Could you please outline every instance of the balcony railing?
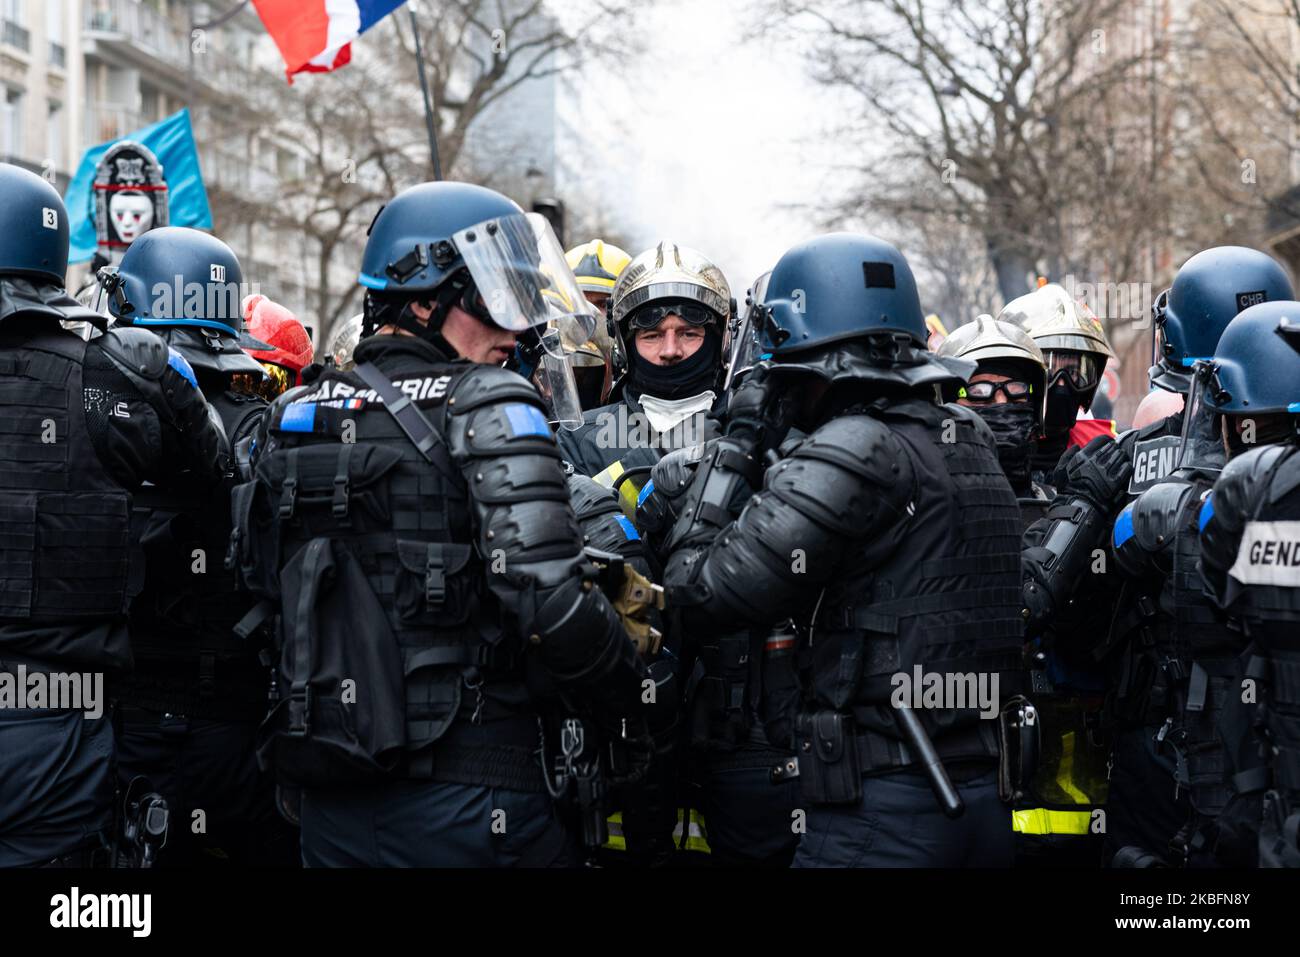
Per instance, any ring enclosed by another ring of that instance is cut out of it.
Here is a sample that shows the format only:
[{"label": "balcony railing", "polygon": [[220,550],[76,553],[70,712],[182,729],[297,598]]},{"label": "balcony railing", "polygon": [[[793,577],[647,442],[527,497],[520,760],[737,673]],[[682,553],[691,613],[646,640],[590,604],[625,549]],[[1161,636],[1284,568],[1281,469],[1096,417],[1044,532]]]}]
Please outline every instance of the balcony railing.
[{"label": "balcony railing", "polygon": [[50,41],[49,46],[49,64],[60,69],[66,69],[66,48],[62,45],[54,41]]},{"label": "balcony railing", "polygon": [[7,45],[15,47],[26,52],[30,51],[30,32],[14,21],[6,19],[0,22],[0,41]]},{"label": "balcony railing", "polygon": [[152,7],[132,0],[95,0],[85,8],[84,26],[88,31],[119,35],[177,68],[186,69],[189,63],[189,49],[186,32]]},{"label": "balcony railing", "polygon": [[85,134],[87,144],[96,144],[120,138],[146,125],[150,122],[140,111],[119,104],[90,102],[85,106]]},{"label": "balcony railing", "polygon": [[129,0],[96,0],[85,7],[84,26],[89,33],[108,35],[103,38],[128,43],[180,72],[193,70],[194,80],[224,97],[233,96],[248,100],[257,92],[258,86],[282,82],[282,78],[263,69],[250,67],[212,46],[191,55],[189,39],[186,29],[147,5]]}]

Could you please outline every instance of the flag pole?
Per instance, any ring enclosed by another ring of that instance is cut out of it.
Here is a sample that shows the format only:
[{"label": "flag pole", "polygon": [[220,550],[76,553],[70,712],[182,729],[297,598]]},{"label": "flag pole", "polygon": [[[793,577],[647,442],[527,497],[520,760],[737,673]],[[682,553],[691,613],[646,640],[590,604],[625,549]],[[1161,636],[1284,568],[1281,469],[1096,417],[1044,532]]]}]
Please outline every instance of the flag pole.
[{"label": "flag pole", "polygon": [[408,4],[408,10],[415,43],[415,53],[423,99],[424,110],[434,176],[435,181],[442,181],[442,176],[436,134],[436,127],[422,52],[419,26],[417,21],[414,4]]}]

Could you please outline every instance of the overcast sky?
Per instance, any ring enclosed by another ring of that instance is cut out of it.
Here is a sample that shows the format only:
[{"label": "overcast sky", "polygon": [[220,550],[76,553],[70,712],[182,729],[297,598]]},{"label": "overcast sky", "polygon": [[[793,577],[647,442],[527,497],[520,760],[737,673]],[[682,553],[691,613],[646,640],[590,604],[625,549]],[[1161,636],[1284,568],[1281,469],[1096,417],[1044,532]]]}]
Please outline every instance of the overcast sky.
[{"label": "overcast sky", "polygon": [[[655,0],[644,4],[638,18],[647,47],[643,57],[614,71],[604,65],[588,69],[579,86],[600,92],[604,108],[589,108],[590,97],[581,95],[581,126],[591,134],[587,147],[563,140],[557,145],[562,163],[573,166],[575,149],[589,157],[578,165],[596,164],[613,170],[621,199],[616,205],[639,246],[632,254],[666,237],[698,249],[722,267],[739,301],[755,277],[771,268],[784,250],[817,232],[810,212],[781,210],[782,205],[818,202],[823,185],[827,127],[835,119],[823,92],[810,83],[792,42],[742,41],[754,0]],[[611,87],[628,97],[620,110],[609,111]]]}]

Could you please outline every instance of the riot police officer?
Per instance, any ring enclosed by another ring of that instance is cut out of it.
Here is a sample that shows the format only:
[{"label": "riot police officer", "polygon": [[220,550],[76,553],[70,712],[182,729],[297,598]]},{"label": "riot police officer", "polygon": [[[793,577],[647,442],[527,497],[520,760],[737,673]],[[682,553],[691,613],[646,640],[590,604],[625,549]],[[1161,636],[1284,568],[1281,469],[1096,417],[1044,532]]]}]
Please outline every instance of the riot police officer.
[{"label": "riot police officer", "polygon": [[[1242,644],[1239,634],[1206,595],[1206,585],[1197,567],[1200,556],[1199,528],[1205,500],[1226,460],[1251,444],[1286,440],[1294,429],[1285,397],[1295,391],[1285,376],[1265,382],[1263,377],[1290,372],[1296,363],[1293,352],[1273,334],[1280,318],[1295,306],[1284,302],[1248,309],[1226,325],[1212,358],[1196,362],[1184,422],[1178,468],[1164,481],[1147,490],[1121,512],[1114,530],[1114,550],[1123,570],[1133,580],[1147,582],[1149,593],[1158,597],[1159,613],[1151,616],[1152,650],[1159,669],[1154,680],[1165,715],[1155,737],[1175,751],[1174,786],[1187,792],[1190,811],[1178,824],[1178,829],[1143,849],[1174,863],[1203,867],[1216,863],[1219,817],[1229,802],[1228,751],[1218,729],[1227,702],[1237,695],[1237,657]],[[1139,851],[1120,851],[1134,857]]]},{"label": "riot police officer", "polygon": [[[240,626],[257,601],[238,587],[224,563],[231,528],[229,483],[218,489],[144,487],[134,499],[133,535],[146,560],[144,588],[132,602],[129,622],[136,667],[121,689],[118,774],[123,789],[142,777],[167,799],[174,822],[158,861],[162,865],[191,865],[223,860],[248,865],[294,865],[298,856],[294,835],[275,811],[272,780],[257,769],[254,747],[255,731],[265,713],[269,671],[259,656],[268,643],[262,630]],[[243,274],[238,258],[224,242],[200,230],[169,226],[150,231],[130,247],[116,272],[103,275],[109,311],[120,327],[150,328],[186,359],[223,430],[222,466],[233,481],[246,466],[251,437],[268,405],[262,397],[232,389],[232,379],[262,379],[263,367],[242,350],[270,348],[245,333],[242,315]]]},{"label": "riot police officer", "polygon": [[[801,835],[794,866],[1009,865],[1013,847],[998,783],[999,716],[1017,690],[1022,630],[1018,599],[1018,519],[1015,497],[999,467],[993,435],[977,414],[960,406],[936,403],[934,386],[971,376],[973,363],[933,356],[910,267],[896,248],[874,237],[835,232],[795,246],[780,259],[769,278],[761,310],[774,363],[756,366],[729,399],[727,433],[711,447],[682,498],[665,581],[690,636],[742,622],[765,629],[792,618],[808,680],[794,732],[796,758],[781,769],[798,777],[801,803],[790,824]],[[958,695],[919,698],[920,687],[960,673],[984,682],[984,708]],[[792,423],[807,433],[779,462],[763,470],[767,452],[778,447]],[[904,690],[916,678],[916,697]]]},{"label": "riot police officer", "polygon": [[556,447],[538,393],[522,378],[501,368],[523,334],[558,317],[589,324],[592,317],[547,223],[496,192],[468,184],[443,182],[412,186],[381,209],[372,224],[362,263],[366,325],[351,371],[326,367],[318,381],[273,403],[255,482],[236,491],[236,560],[246,581],[281,604],[279,694],[260,752],[286,783],[300,785],[303,859],[309,865],[556,865],[576,862],[569,811],[580,816],[587,844],[599,841],[601,783],[612,775],[634,778],[647,745],[641,699],[644,668],[606,597],[593,584]]},{"label": "riot police officer", "polygon": [[[1200,511],[1202,579],[1218,604],[1239,624],[1248,643],[1241,657],[1242,668],[1229,684],[1220,729],[1230,796],[1218,822],[1216,854],[1221,863],[1300,868],[1300,848],[1296,838],[1300,817],[1300,692],[1296,663],[1300,657],[1300,535],[1300,422],[1300,303],[1281,302],[1250,307],[1229,328],[1251,333],[1238,338],[1225,333],[1207,376],[1206,403],[1222,415],[1222,428],[1232,456]],[[1242,438],[1250,422],[1260,447],[1247,448]]]},{"label": "riot police officer", "polygon": [[[40,177],[12,165],[0,166],[0,364],[4,368],[3,415],[7,467],[0,479],[4,519],[3,598],[0,602],[0,672],[9,680],[22,669],[29,675],[81,675],[102,683],[130,669],[132,658],[125,613],[138,579],[130,548],[131,493],[145,482],[204,489],[220,482],[220,435],[187,362],[149,330],[114,328],[87,341],[60,328],[60,321],[85,321],[102,330],[103,317],[79,306],[63,291],[68,252],[68,217],[58,193]],[[107,840],[113,819],[115,749],[108,706],[102,695],[97,702],[48,701],[31,708],[11,699],[0,711],[0,866],[87,866]]]},{"label": "riot police officer", "polygon": [[[1057,470],[1072,475],[1046,517],[1025,534],[1025,598],[1031,632],[1056,632],[1058,643],[1106,664],[1106,722],[1114,731],[1113,767],[1107,804],[1106,859],[1126,847],[1147,849],[1127,853],[1120,864],[1162,859],[1168,842],[1188,818],[1186,787],[1169,787],[1177,772],[1177,758],[1166,722],[1174,718],[1166,665],[1176,670],[1181,657],[1159,647],[1158,635],[1170,633],[1170,617],[1160,606],[1161,577],[1128,574],[1107,560],[1108,533],[1122,505],[1168,478],[1180,458],[1185,417],[1180,412],[1124,434],[1113,444],[1102,438],[1064,458]],[[1190,364],[1211,353],[1221,334],[1245,302],[1290,296],[1290,285],[1278,264],[1266,254],[1240,247],[1219,247],[1196,254],[1181,267],[1172,286],[1153,303],[1153,365],[1149,373],[1155,387],[1179,393],[1188,389]],[[1220,467],[1205,457],[1200,464],[1210,470]],[[1175,689],[1183,677],[1173,676]]]}]

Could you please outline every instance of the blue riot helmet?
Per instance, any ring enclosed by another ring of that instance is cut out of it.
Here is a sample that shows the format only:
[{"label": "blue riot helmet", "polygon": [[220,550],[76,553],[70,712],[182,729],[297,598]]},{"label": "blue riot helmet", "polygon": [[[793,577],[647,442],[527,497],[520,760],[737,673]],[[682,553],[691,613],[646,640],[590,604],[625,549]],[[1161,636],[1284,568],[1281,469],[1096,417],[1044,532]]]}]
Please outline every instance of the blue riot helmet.
[{"label": "blue riot helmet", "polygon": [[68,262],[69,232],[67,215],[63,201],[56,189],[41,177],[20,167],[5,163],[0,163],[0,261],[0,275],[25,277],[37,282],[64,285]]},{"label": "blue riot helmet", "polygon": [[[358,281],[366,290],[364,336],[389,323],[433,342],[453,358],[456,352],[441,335],[441,325],[451,307],[458,307],[484,322],[519,334],[555,323],[574,325],[573,337],[584,341],[595,327],[596,313],[579,288],[550,225],[538,213],[525,214],[516,203],[494,190],[466,183],[438,182],[416,185],[404,191],[379,210],[371,224]],[[428,323],[422,322],[407,308],[414,301],[427,302],[433,311]]]},{"label": "blue riot helmet", "polygon": [[1187,420],[1193,420],[1202,406],[1214,417],[1230,417],[1232,421],[1216,423],[1212,431],[1216,440],[1226,441],[1232,455],[1256,445],[1287,440],[1293,436],[1300,411],[1300,354],[1293,341],[1300,318],[1300,301],[1272,301],[1249,307],[1230,321],[1222,333],[1212,358],[1195,363]]},{"label": "blue riot helmet", "polygon": [[104,320],[79,304],[66,293],[64,286],[68,261],[69,229],[66,209],[58,192],[43,178],[23,168],[0,162],[0,322],[16,315],[45,316],[55,321],[93,322],[103,326]]},{"label": "blue riot helmet", "polygon": [[1292,286],[1283,269],[1272,257],[1260,251],[1240,246],[1221,246],[1195,253],[1179,270],[1171,288],[1160,294],[1153,304],[1153,363],[1149,371],[1151,383],[1160,388],[1185,394],[1189,391],[1192,367],[1196,361],[1212,357],[1220,337],[1231,320],[1240,312],[1259,303],[1293,299]]},{"label": "blue riot helmet", "polygon": [[244,349],[269,350],[273,347],[248,335],[243,326],[242,299],[245,291],[239,259],[225,243],[209,234],[193,228],[168,226],[152,229],[133,242],[116,270],[101,269],[100,276],[109,314],[122,324],[141,326],[154,331],[185,357],[196,370],[222,374],[249,373],[262,377],[264,370]]},{"label": "blue riot helmet", "polygon": [[849,379],[868,380],[907,388],[969,378],[976,366],[969,360],[936,356],[927,350],[928,333],[911,268],[897,247],[872,235],[838,232],[815,237],[785,252],[769,276],[762,303],[753,312],[753,322],[762,327],[763,351],[771,354],[777,370],[809,372],[832,382]]}]

